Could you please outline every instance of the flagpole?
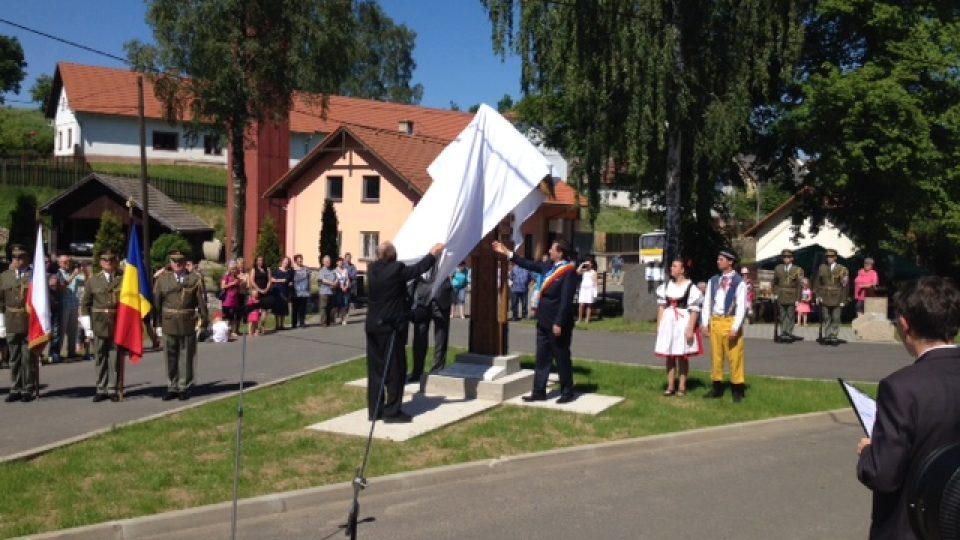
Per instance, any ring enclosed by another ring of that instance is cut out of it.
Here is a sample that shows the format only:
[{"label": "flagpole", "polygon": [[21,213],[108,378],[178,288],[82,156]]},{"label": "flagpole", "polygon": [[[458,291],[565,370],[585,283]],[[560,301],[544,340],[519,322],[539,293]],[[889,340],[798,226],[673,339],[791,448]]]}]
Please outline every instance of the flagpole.
[{"label": "flagpole", "polygon": [[125,351],[122,347],[115,345],[117,348],[119,377],[118,378],[118,393],[120,401],[125,400],[125,366],[126,356]]}]

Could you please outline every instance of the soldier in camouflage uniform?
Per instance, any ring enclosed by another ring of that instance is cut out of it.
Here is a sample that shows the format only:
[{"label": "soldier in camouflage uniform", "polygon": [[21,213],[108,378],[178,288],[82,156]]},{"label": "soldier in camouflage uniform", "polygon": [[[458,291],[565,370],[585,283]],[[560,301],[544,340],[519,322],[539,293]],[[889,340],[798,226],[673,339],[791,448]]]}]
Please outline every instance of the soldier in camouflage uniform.
[{"label": "soldier in camouflage uniform", "polygon": [[188,273],[185,268],[186,257],[179,251],[172,251],[170,255],[171,271],[163,273],[156,281],[154,293],[156,307],[161,315],[163,336],[165,340],[168,380],[168,390],[162,399],[171,400],[178,397],[182,400],[189,399],[191,388],[194,382],[194,371],[197,341],[197,327],[198,315],[202,329],[208,326],[208,313],[203,290],[202,277],[197,273]]},{"label": "soldier in camouflage uniform", "polygon": [[21,245],[12,245],[11,250],[12,260],[9,269],[0,274],[0,312],[3,316],[0,331],[6,336],[10,354],[12,388],[4,401],[9,402],[21,401],[26,402],[34,400],[37,389],[38,366],[37,358],[29,348],[28,340],[29,328],[29,317],[26,307],[28,288],[31,284],[32,274],[27,265],[27,253]]},{"label": "soldier in camouflage uniform", "polygon": [[95,336],[95,346],[97,382],[93,402],[100,402],[108,399],[113,402],[119,401],[118,388],[124,353],[115,345],[114,338],[119,297],[122,286],[122,276],[116,273],[117,256],[109,250],[100,254],[100,266],[102,271],[92,275],[86,285],[80,306],[81,322],[86,334]]},{"label": "soldier in camouflage uniform", "polygon": [[775,267],[772,286],[780,308],[779,335],[774,337],[776,342],[787,343],[803,339],[792,334],[796,318],[796,304],[800,299],[802,291],[802,283],[804,275],[803,269],[794,264],[794,252],[788,249],[784,249],[781,255],[784,262]]},{"label": "soldier in camouflage uniform", "polygon": [[821,316],[823,317],[824,333],[821,344],[837,346],[843,341],[838,338],[839,327],[842,309],[847,299],[847,292],[849,281],[849,272],[847,268],[837,263],[837,252],[829,248],[826,252],[826,264],[821,265],[817,274],[815,286],[818,304],[821,304]]}]

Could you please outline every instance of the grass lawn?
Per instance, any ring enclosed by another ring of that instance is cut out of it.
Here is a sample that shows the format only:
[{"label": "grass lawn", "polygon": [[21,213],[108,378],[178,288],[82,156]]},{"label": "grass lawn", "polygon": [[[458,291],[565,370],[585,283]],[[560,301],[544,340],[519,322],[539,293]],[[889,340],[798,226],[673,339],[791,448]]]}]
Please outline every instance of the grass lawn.
[{"label": "grass lawn", "polygon": [[[0,537],[15,536],[225,501],[231,498],[236,409],[236,400],[228,399],[136,426],[129,426],[25,462],[0,464]],[[626,397],[626,401],[596,417],[538,409],[504,406],[404,443],[377,442],[368,471],[369,477],[475,460],[765,418],[847,407],[847,401],[834,382],[801,381],[751,377],[746,403],[735,405],[729,400],[703,400],[708,374],[692,371],[687,398],[661,398],[664,382],[662,370],[576,360],[575,376],[579,389]],[[365,376],[365,362],[354,361],[270,388],[249,393],[245,401],[242,497],[349,481],[361,455],[365,439],[306,431],[304,426],[365,407],[365,389],[344,387],[344,382]],[[523,359],[527,368],[533,364],[530,358]]]},{"label": "grass lawn", "polygon": [[[599,212],[593,230],[611,233],[646,233],[658,228],[645,211],[634,211],[626,208],[612,207],[602,207]],[[585,232],[590,230],[588,210],[584,209],[581,215],[581,226]]]},{"label": "grass lawn", "polygon": [[[171,165],[149,164],[148,169],[148,174],[153,177],[160,177],[210,185],[227,186],[228,172],[225,168],[213,167],[178,165]],[[97,172],[108,174],[140,175],[140,163],[91,163],[92,169]]]}]

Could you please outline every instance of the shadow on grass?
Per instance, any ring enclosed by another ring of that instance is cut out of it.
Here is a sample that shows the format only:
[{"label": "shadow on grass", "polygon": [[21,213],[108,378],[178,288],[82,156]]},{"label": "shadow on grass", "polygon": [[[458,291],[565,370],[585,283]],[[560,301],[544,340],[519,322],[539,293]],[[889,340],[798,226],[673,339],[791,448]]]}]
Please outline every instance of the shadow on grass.
[{"label": "shadow on grass", "polygon": [[[226,393],[233,392],[239,389],[239,385],[235,383],[225,383],[221,380],[197,385],[193,386],[190,391],[191,397],[201,397]],[[159,385],[149,386],[144,385],[131,391],[129,388],[125,395],[125,399],[140,398],[162,398],[167,392],[167,385]],[[244,386],[245,390],[255,387],[258,383],[254,381],[245,381]]]}]

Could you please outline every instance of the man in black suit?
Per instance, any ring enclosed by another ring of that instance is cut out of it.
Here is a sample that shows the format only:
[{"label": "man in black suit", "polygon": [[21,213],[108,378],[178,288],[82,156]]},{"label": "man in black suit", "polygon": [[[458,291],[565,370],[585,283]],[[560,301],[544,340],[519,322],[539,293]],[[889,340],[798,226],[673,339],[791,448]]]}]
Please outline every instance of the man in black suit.
[{"label": "man in black suit", "polygon": [[960,292],[949,280],[939,277],[926,277],[905,285],[896,295],[894,301],[898,316],[897,328],[906,349],[916,360],[913,364],[897,371],[880,382],[877,400],[877,414],[871,438],[862,438],[858,446],[859,460],[857,470],[860,481],[874,491],[870,539],[913,539],[919,537],[910,524],[905,487],[924,459],[934,451],[946,445],[960,442],[960,354],[953,342],[960,328]]},{"label": "man in black suit", "polygon": [[[427,349],[430,323],[434,324],[434,362],[430,374],[444,369],[448,344],[450,317],[453,293],[452,285],[449,276],[437,276],[437,267],[435,266],[420,276],[414,289],[414,307],[413,369],[406,382],[419,382],[423,374]],[[432,296],[432,290],[437,280],[441,281],[436,295]]]},{"label": "man in black suit", "polygon": [[546,387],[552,362],[556,361],[561,387],[561,394],[556,403],[563,404],[575,400],[570,347],[574,324],[573,313],[573,300],[578,278],[575,265],[569,261],[570,248],[566,242],[559,240],[553,243],[548,251],[550,262],[543,263],[527,260],[510,251],[500,242],[493,242],[493,250],[504,255],[516,265],[544,276],[540,291],[537,313],[537,332],[535,376],[531,395],[522,397],[524,401],[546,401]]},{"label": "man in black suit", "polygon": [[[366,318],[368,385],[368,414],[371,421],[381,415],[385,423],[402,423],[411,421],[411,417],[401,410],[404,381],[406,372],[405,341],[398,336],[393,341],[393,349],[389,350],[391,335],[399,328],[406,328],[405,322],[409,315],[407,283],[431,268],[435,264],[437,256],[442,252],[444,244],[436,244],[424,258],[412,267],[397,261],[396,248],[389,241],[379,244],[377,251],[377,260],[368,266],[368,310]],[[381,382],[385,375],[385,398],[379,394]],[[388,357],[391,361],[387,371]]]}]

